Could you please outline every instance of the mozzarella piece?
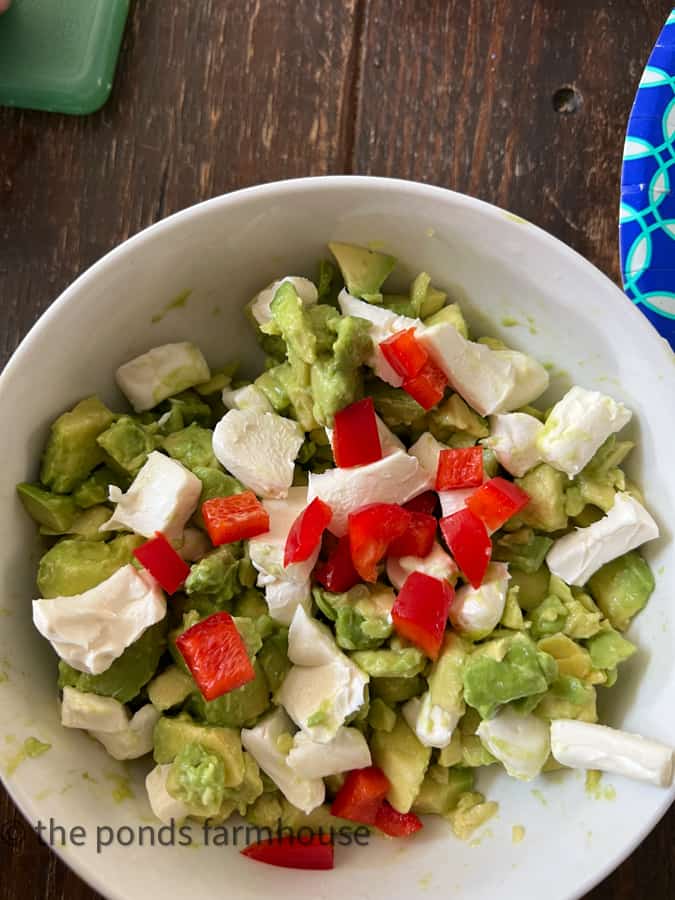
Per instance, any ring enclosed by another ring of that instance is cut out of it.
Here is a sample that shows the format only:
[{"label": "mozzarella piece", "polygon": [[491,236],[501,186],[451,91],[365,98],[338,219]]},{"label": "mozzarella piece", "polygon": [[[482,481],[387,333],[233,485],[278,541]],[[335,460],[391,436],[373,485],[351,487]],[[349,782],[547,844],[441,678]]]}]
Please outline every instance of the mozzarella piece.
[{"label": "mozzarella piece", "polygon": [[425,432],[409,449],[408,453],[418,459],[421,466],[430,476],[435,484],[438,469],[439,457],[441,450],[449,449],[448,446],[440,442],[429,432]]},{"label": "mozzarella piece", "polygon": [[151,704],[147,704],[138,710],[124,728],[113,732],[105,731],[98,729],[90,729],[89,734],[103,744],[109,755],[118,760],[136,759],[149,753],[153,750],[153,736],[154,728],[161,715]]},{"label": "mozzarella piece", "polygon": [[220,463],[246,486],[262,497],[275,498],[286,498],[293,479],[295,460],[305,437],[297,423],[271,412],[259,412],[253,409],[239,410],[234,409],[227,412],[215,428],[213,436],[213,451]]},{"label": "mozzarella piece", "polygon": [[386,572],[389,580],[397,590],[401,589],[408,576],[414,572],[419,572],[441,580],[448,580],[458,575],[458,569],[453,559],[442,547],[436,540],[430,553],[427,557],[406,556],[401,558],[387,557]]},{"label": "mozzarella piece", "polygon": [[191,527],[187,527],[184,531],[177,550],[182,559],[188,562],[196,562],[200,560],[212,550],[212,545],[206,534],[200,529]]},{"label": "mozzarella piece", "polygon": [[478,488],[460,488],[451,490],[443,491],[438,492],[443,517],[449,516],[465,508],[467,500]]},{"label": "mozzarella piece", "polygon": [[195,385],[203,383],[210,379],[210,369],[200,349],[190,342],[179,342],[156,347],[126,363],[117,369],[115,377],[118,385],[136,411],[141,412],[152,408],[167,398]]},{"label": "mozzarella piece", "polygon": [[496,626],[503,615],[509,580],[508,566],[504,563],[489,563],[483,582],[479,588],[474,588],[470,585],[465,585],[457,590],[449,611],[449,617],[452,624],[457,631],[473,640],[478,640],[488,635]]},{"label": "mozzarella piece", "polygon": [[623,404],[597,391],[590,391],[575,385],[552,409],[542,430],[537,439],[537,446],[543,460],[553,467],[573,477],[583,469],[608,437],[621,429],[630,421],[632,414]]},{"label": "mozzarella piece", "polygon": [[270,617],[284,626],[290,625],[296,610],[301,607],[308,609],[311,604],[311,584],[309,580],[302,583],[284,580],[261,574],[258,578],[258,585],[265,587],[265,597]]},{"label": "mozzarella piece", "polygon": [[258,293],[250,303],[250,311],[256,322],[261,326],[272,319],[271,304],[278,289],[283,283],[291,283],[304,306],[310,306],[316,304],[318,300],[318,292],[316,286],[309,279],[299,276],[286,276],[276,281]]},{"label": "mozzarella piece", "polygon": [[411,699],[404,704],[401,709],[403,716],[410,727],[424,746],[442,749],[450,743],[454,732],[462,713],[458,712],[451,712],[438,705],[432,703],[431,694],[428,690],[421,698],[417,697]]},{"label": "mozzarella piece", "polygon": [[535,400],[548,386],[549,380],[548,373],[539,363],[524,354],[510,350],[495,351],[484,345],[466,340],[451,324],[444,323],[417,330],[417,337],[434,361],[444,372],[451,386],[467,403],[484,416],[495,413],[508,412]]},{"label": "mozzarella piece", "polygon": [[[405,446],[401,440],[394,434],[376,413],[375,417],[382,454],[384,456],[390,455],[397,450],[401,450],[405,451]],[[325,431],[332,448],[333,446],[333,429],[325,426]]]},{"label": "mozzarella piece", "polygon": [[222,393],[222,400],[224,405],[229,409],[249,409],[260,412],[274,412],[273,407],[267,398],[261,390],[253,384],[250,384],[232,391],[226,387]]},{"label": "mozzarella piece", "polygon": [[490,416],[490,436],[482,442],[493,450],[500,465],[515,477],[521,477],[542,460],[537,444],[537,439],[545,426],[533,416],[518,412]]},{"label": "mozzarella piece", "polygon": [[290,767],[287,756],[282,753],[277,745],[277,740],[283,733],[292,733],[294,729],[288,717],[282,708],[278,708],[273,712],[267,715],[252,729],[241,729],[241,739],[244,747],[256,761],[260,767],[274,782],[289,802],[304,812],[309,813],[324,802],[325,795],[325,786],[320,777],[305,777]]},{"label": "mozzarella piece", "polygon": [[306,585],[318,557],[319,546],[307,560],[284,567],[283,563],[285,547],[289,532],[294,522],[307,506],[310,501],[307,486],[290,487],[286,499],[263,499],[263,506],[269,515],[270,527],[268,531],[249,540],[249,555],[254,566],[260,573],[285,581],[291,581],[297,584]]},{"label": "mozzarella piece", "polygon": [[289,629],[288,638],[288,659],[297,666],[314,667],[323,665],[346,658],[339,648],[329,628],[320,623],[309,615],[301,605],[295,613]]},{"label": "mozzarella piece", "polygon": [[331,507],[333,515],[328,527],[331,532],[339,537],[346,534],[349,514],[367,505],[375,503],[404,503],[431,487],[431,480],[415,458],[402,451],[398,450],[380,460],[366,465],[343,469],[337,468],[328,470],[321,474],[309,473],[308,502],[318,496]]},{"label": "mozzarella piece", "polygon": [[673,774],[673,749],[659,742],[603,725],[587,723],[575,720],[560,719],[551,722],[551,747],[554,758],[562,765],[573,768],[594,769],[648,782],[663,787],[671,786]]},{"label": "mozzarella piece", "polygon": [[152,451],[126,493],[112,484],[109,488],[109,498],[117,504],[112,517],[100,527],[100,531],[127,529],[149,538],[159,530],[171,541],[181,538],[185,524],[196,509],[202,490],[201,481],[182,464],[157,451]]},{"label": "mozzarella piece", "polygon": [[365,319],[371,323],[370,336],[373,343],[373,350],[367,362],[381,380],[395,387],[400,387],[404,380],[391,366],[380,349],[379,344],[397,332],[422,326],[421,320],[399,315],[384,307],[368,303],[352,296],[343,288],[338,297],[338,302],[343,315]]},{"label": "mozzarella piece", "polygon": [[372,762],[370,751],[366,739],[357,728],[341,727],[329,743],[320,743],[313,741],[302,731],[297,732],[294,738],[293,746],[288,755],[287,761],[291,769],[307,778],[321,778],[347,771],[369,767]]},{"label": "mozzarella piece", "polygon": [[65,727],[83,729],[95,729],[102,733],[109,733],[118,732],[128,727],[129,717],[126,709],[123,704],[111,697],[101,696],[91,693],[79,691],[67,685],[63,690],[63,696],[61,706],[61,724]]},{"label": "mozzarella piece", "polygon": [[550,549],[546,561],[551,572],[571,585],[583,586],[595,572],[607,563],[620,556],[659,536],[659,527],[644,507],[627,493],[617,493],[612,508],[602,519],[585,528],[579,528],[558,539]]},{"label": "mozzarella piece", "polygon": [[79,595],[33,600],[33,621],[38,631],[49,640],[58,655],[74,668],[92,675],[97,675],[107,670],[126,648],[136,641],[148,627],[163,619],[166,614],[166,602],[162,590],[149,573],[138,571],[129,563],[118,570],[105,581]]},{"label": "mozzarella piece", "polygon": [[546,722],[532,714],[520,715],[508,707],[504,707],[491,719],[482,721],[476,732],[486,749],[503,764],[508,774],[523,781],[530,781],[540,774],[550,752],[550,729]]},{"label": "mozzarella piece", "polygon": [[155,766],[146,777],[145,784],[149,802],[154,815],[165,825],[171,825],[173,821],[179,822],[185,819],[189,813],[189,809],[184,802],[170,795],[166,787],[167,778],[172,767],[172,763]]}]

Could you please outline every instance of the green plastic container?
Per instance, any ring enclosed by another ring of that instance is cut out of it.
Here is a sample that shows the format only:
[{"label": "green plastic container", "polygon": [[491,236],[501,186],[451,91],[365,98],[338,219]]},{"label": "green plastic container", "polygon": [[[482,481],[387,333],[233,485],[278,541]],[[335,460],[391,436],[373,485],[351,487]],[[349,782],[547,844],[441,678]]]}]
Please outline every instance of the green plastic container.
[{"label": "green plastic container", "polygon": [[91,113],[103,106],[110,94],[130,0],[15,0],[7,13],[0,15],[0,105],[37,109],[79,115]]}]

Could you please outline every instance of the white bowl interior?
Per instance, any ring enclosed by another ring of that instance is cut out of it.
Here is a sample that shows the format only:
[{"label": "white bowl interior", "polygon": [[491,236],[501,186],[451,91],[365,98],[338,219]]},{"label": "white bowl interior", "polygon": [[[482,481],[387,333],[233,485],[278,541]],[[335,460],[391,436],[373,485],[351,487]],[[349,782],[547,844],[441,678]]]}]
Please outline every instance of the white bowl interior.
[{"label": "white bowl interior", "polygon": [[[68,863],[106,895],[122,898],[154,897],[163,888],[176,898],[221,896],[223,889],[242,900],[268,894],[283,898],[404,896],[421,891],[429,898],[451,895],[483,900],[501,896],[568,898],[582,894],[621,860],[665,811],[674,793],[618,779],[605,779],[617,792],[613,802],[589,798],[580,773],[542,777],[530,785],[515,782],[491,769],[484,772],[478,786],[500,802],[500,813],[469,847],[453,838],[445,822],[431,822],[415,840],[395,842],[374,838],[368,847],[337,848],[337,867],[332,873],[299,873],[252,864],[231,848],[205,847],[198,827],[191,848],[115,843],[96,852],[97,829],[153,823],[141,783],[150,763],[117,764],[89,737],[62,729],[57,719],[54,656],[31,625],[30,608],[39,548],[32,526],[16,499],[14,484],[37,475],[38,456],[51,419],[82,396],[98,391],[109,404],[120,403],[111,374],[120,363],[158,343],[188,339],[200,344],[213,366],[238,357],[253,374],[260,357],[241,307],[262,286],[281,274],[311,274],[329,239],[380,243],[402,260],[401,277],[425,269],[461,303],[473,326],[554,365],[551,397],[559,396],[571,382],[608,392],[627,403],[636,413],[630,430],[639,443],[629,467],[662,527],[662,536],[646,553],[657,575],[657,590],[629,633],[641,650],[624,668],[617,688],[601,701],[607,722],[675,744],[675,721],[670,714],[675,681],[671,625],[672,597],[666,586],[675,559],[668,522],[675,500],[669,452],[675,442],[672,395],[673,357],[657,335],[608,280],[573,252],[539,230],[497,209],[439,189],[388,180],[341,178],[280,183],[219,198],[176,215],[123,245],[82,276],[33,328],[0,379],[0,418],[5,422],[0,513],[1,568],[0,671],[9,677],[0,686],[0,762],[7,786],[29,819],[86,828],[85,847],[56,847]],[[7,767],[29,734],[51,743],[52,750],[7,774]],[[115,800],[113,793],[127,777],[134,796]],[[511,825],[526,826],[524,842],[512,845]],[[167,309],[167,305],[186,289],[191,292],[185,306]],[[500,325],[505,316],[518,319],[518,327]]]}]

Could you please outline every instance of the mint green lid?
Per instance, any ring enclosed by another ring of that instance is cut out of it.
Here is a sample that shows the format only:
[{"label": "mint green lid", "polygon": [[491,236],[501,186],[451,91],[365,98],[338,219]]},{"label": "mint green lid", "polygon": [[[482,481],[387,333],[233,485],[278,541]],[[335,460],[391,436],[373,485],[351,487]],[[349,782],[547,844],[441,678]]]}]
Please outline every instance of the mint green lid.
[{"label": "mint green lid", "polygon": [[111,90],[124,27],[129,11],[129,0],[15,0],[7,13],[0,15],[0,105],[13,106],[82,115],[94,112],[106,102]]}]

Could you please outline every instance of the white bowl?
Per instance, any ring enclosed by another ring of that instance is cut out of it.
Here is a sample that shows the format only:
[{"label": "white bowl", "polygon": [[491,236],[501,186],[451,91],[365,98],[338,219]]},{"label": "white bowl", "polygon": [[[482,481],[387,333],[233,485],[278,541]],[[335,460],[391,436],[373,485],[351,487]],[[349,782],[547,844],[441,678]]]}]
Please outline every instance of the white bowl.
[{"label": "white bowl", "polygon": [[[301,179],[244,190],[186,209],[126,242],[82,275],[40,319],[16,352],[0,379],[0,421],[4,422],[0,542],[3,616],[0,620],[0,667],[10,678],[0,686],[0,765],[3,769],[29,734],[51,743],[53,749],[4,776],[5,784],[29,821],[85,828],[85,847],[55,847],[65,861],[98,890],[110,898],[187,897],[302,898],[425,896],[562,900],[580,896],[611,871],[639,843],[671,804],[674,792],[615,778],[615,801],[589,798],[580,773],[543,777],[529,786],[488,769],[478,785],[501,805],[499,813],[471,848],[455,839],[444,821],[429,821],[421,835],[405,842],[373,839],[369,847],[337,848],[337,868],[331,873],[294,872],[251,863],[230,847],[152,847],[116,843],[96,851],[96,829],[151,824],[141,779],[150,764],[138,762],[126,770],[83,733],[61,729],[57,718],[54,655],[32,626],[30,612],[39,547],[32,525],[16,500],[14,483],[36,477],[40,450],[53,417],[83,396],[97,391],[111,405],[121,403],[111,376],[117,365],[158,343],[188,339],[198,342],[213,365],[239,357],[253,373],[260,356],[241,309],[255,291],[283,273],[311,274],[329,239],[380,243],[400,258],[405,277],[423,269],[460,301],[474,328],[493,334],[557,367],[550,396],[559,396],[570,382],[606,391],[625,401],[636,414],[630,430],[639,443],[629,467],[662,527],[662,538],[646,550],[659,586],[629,633],[641,650],[624,666],[617,688],[600,699],[605,722],[675,744],[672,594],[666,583],[675,561],[668,521],[675,506],[672,454],[675,438],[672,395],[673,355],[653,329],[612,283],[581,257],[544,232],[494,207],[438,188],[400,181],[348,177]],[[116,803],[112,792],[128,774],[134,796]],[[166,309],[171,300],[186,289],[192,291],[185,307]],[[511,826],[527,829],[522,844],[512,844]],[[517,318],[522,327],[501,327],[504,317]],[[129,829],[119,833],[122,843],[130,841]]]}]

